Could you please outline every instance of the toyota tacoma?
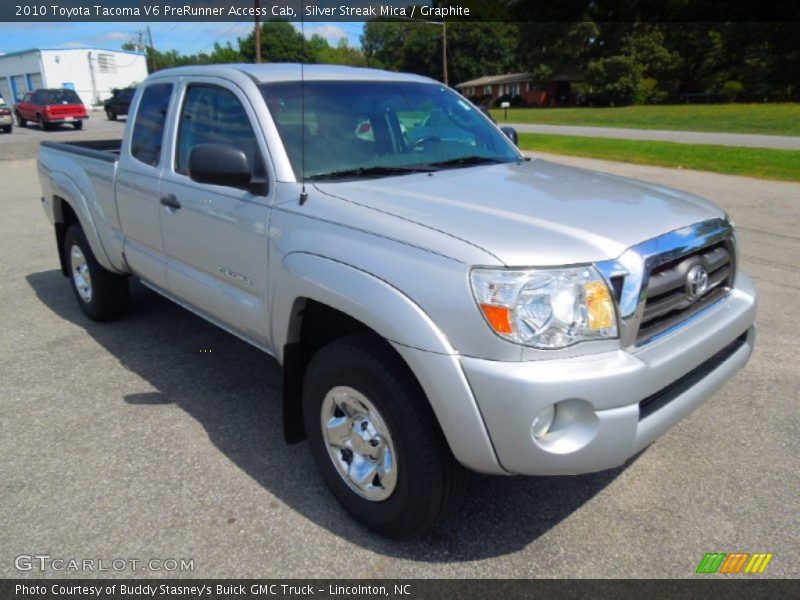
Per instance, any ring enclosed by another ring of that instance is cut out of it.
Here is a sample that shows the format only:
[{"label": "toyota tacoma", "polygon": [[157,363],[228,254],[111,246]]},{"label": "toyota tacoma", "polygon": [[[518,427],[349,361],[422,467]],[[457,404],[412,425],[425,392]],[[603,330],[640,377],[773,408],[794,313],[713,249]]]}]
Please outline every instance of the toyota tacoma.
[{"label": "toyota tacoma", "polygon": [[61,267],[85,316],[101,322],[121,315],[126,303],[130,277],[273,356],[283,368],[283,426],[287,442],[306,440],[330,491],[358,521],[383,534],[397,536],[430,530],[461,495],[467,470],[500,475],[571,475],[619,467],[691,412],[746,364],[755,342],[756,293],[751,279],[740,269],[736,230],[725,212],[707,200],[673,189],[526,157],[482,111],[444,85],[420,76],[337,66],[274,64],[185,67],[157,72],[137,87],[122,142],[42,143],[38,163],[44,209],[53,226]]}]

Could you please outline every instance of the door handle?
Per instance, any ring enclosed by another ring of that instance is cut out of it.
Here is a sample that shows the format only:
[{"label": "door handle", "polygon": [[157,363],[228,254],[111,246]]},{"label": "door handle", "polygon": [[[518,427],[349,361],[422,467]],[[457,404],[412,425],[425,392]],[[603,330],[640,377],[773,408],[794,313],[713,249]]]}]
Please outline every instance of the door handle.
[{"label": "door handle", "polygon": [[160,199],[160,203],[164,206],[176,210],[181,208],[181,203],[179,202],[174,194],[170,194],[165,196]]}]

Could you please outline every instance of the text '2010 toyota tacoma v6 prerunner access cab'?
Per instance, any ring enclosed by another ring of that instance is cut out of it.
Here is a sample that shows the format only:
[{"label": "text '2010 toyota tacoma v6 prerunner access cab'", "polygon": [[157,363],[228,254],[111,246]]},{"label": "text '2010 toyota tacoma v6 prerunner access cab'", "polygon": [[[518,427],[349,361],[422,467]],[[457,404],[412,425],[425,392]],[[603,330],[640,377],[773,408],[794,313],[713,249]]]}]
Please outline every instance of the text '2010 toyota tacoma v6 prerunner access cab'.
[{"label": "text '2010 toyota tacoma v6 prerunner access cab'", "polygon": [[42,143],[39,162],[44,208],[55,229],[61,265],[85,314],[95,320],[109,320],[124,309],[131,274],[154,290],[273,355],[282,366],[284,429],[289,442],[306,438],[332,494],[363,524],[389,536],[428,530],[460,494],[465,468],[489,474],[577,474],[620,466],[699,405],[747,362],[753,348],[756,295],[752,280],[738,268],[736,231],[724,212],[706,200],[668,188],[526,158],[480,110],[443,85],[419,76],[331,66],[305,66],[276,64],[189,67],[157,72],[138,87],[122,143]]}]

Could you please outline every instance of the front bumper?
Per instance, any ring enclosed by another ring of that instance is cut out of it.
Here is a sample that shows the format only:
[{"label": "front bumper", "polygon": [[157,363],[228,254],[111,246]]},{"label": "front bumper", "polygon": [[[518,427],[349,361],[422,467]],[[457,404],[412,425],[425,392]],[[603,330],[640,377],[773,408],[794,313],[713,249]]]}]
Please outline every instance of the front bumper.
[{"label": "front bumper", "polygon": [[[574,474],[597,471],[618,466],[649,444],[696,408],[748,361],[755,341],[756,294],[751,279],[740,272],[735,287],[727,297],[694,318],[691,323],[632,353],[623,350],[573,358],[509,363],[462,357],[461,364],[487,429],[499,463],[506,472],[533,475]],[[531,423],[545,407],[558,403],[558,409],[552,432],[540,441],[531,436]],[[640,412],[640,403],[646,398],[649,406]]]}]

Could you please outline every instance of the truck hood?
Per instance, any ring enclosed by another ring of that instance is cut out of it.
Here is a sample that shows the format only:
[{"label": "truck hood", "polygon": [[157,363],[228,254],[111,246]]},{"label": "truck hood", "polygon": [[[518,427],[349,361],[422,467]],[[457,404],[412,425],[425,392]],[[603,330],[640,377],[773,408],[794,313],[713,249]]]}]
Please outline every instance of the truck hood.
[{"label": "truck hood", "polygon": [[[453,239],[453,257],[457,258],[457,244],[466,242],[485,251],[507,266],[536,266],[590,262],[618,257],[627,248],[637,243],[694,223],[724,216],[724,212],[709,201],[671,188],[536,159],[523,162],[444,170],[430,174],[417,174],[378,179],[316,184],[322,192],[380,212],[382,217],[392,216],[439,232]],[[391,230],[391,225],[382,218],[374,223]],[[375,232],[395,237],[395,231]]]}]

